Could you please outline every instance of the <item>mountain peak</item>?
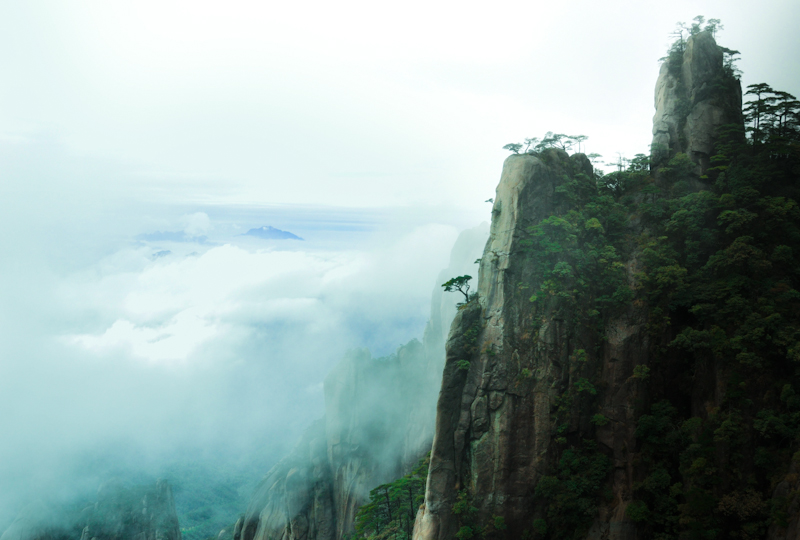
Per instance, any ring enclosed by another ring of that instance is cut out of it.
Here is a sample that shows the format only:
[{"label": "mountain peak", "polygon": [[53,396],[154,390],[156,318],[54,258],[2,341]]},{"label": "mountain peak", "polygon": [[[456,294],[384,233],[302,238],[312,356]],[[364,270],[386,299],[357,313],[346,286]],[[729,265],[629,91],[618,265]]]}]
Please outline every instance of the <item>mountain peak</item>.
[{"label": "mountain peak", "polygon": [[263,239],[278,239],[282,240],[287,239],[302,240],[304,239],[288,231],[281,230],[270,226],[264,226],[257,228],[253,228],[247,231],[244,235],[251,236]]}]

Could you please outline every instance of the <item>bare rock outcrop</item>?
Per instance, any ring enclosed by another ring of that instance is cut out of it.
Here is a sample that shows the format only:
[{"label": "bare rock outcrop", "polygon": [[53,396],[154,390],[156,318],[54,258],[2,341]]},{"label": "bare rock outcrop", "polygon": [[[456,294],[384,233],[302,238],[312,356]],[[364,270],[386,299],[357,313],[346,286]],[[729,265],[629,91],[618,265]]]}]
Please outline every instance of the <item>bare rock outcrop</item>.
[{"label": "bare rock outcrop", "polygon": [[703,173],[708,169],[716,140],[718,127],[728,124],[741,124],[742,91],[740,83],[724,65],[723,58],[725,49],[718,46],[710,32],[704,31],[689,37],[683,53],[666,59],[661,67],[655,90],[655,105],[656,111],[653,121],[653,136],[651,148],[651,161],[654,168],[663,165],[678,152],[687,154],[698,167],[698,173]]},{"label": "bare rock outcrop", "polygon": [[[462,489],[473,496],[472,502],[485,522],[500,515],[508,526],[507,537],[520,537],[535,515],[534,487],[553,464],[551,410],[560,395],[575,383],[574,355],[577,349],[593,350],[592,336],[570,331],[559,316],[557,304],[552,303],[534,333],[531,290],[521,284],[535,282],[523,243],[527,228],[557,211],[567,210],[557,196],[558,188],[581,172],[592,171],[584,155],[567,156],[563,151],[552,149],[538,155],[514,155],[506,159],[494,204],[490,237],[480,264],[479,301],[470,303],[455,316],[448,341],[446,363],[437,410],[437,422],[424,505],[417,516],[414,540],[451,540],[459,529],[459,517],[452,514],[457,495]],[[598,360],[608,389],[601,409],[613,420],[597,434],[615,463],[615,502],[603,510],[606,516],[599,528],[607,538],[624,538],[628,529],[624,516],[624,506],[631,479],[628,466],[635,443],[631,404],[637,391],[630,377],[634,363],[641,361],[647,342],[640,314],[633,310],[608,324],[609,342]],[[584,420],[576,416],[569,430],[579,436]],[[463,360],[469,360],[469,370],[463,369]]]}]

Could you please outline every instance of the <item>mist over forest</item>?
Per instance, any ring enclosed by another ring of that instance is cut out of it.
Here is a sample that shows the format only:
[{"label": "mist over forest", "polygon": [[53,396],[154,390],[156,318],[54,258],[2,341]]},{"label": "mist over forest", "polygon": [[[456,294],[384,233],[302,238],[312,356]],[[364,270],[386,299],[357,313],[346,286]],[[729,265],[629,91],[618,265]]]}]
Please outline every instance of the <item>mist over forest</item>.
[{"label": "mist over forest", "polygon": [[[408,489],[396,535],[410,536],[416,509],[423,501],[443,366],[459,376],[469,370],[468,354],[444,356],[450,324],[475,298],[489,221],[500,219],[495,190],[509,151],[537,156],[549,148],[518,148],[516,142],[564,132],[581,139],[581,153],[595,154],[591,176],[644,170],[653,131],[653,89],[678,21],[690,21],[699,11],[721,19],[717,42],[735,50],[742,87],[764,81],[789,92],[800,90],[793,54],[800,49],[800,9],[789,0],[772,0],[756,8],[744,2],[680,1],[659,6],[628,2],[555,4],[509,2],[494,6],[446,2],[381,5],[354,0],[339,4],[284,5],[247,2],[73,2],[39,0],[0,6],[0,225],[0,535],[9,530],[6,540],[27,540],[23,529],[36,520],[47,530],[38,540],[106,540],[99,516],[104,505],[136,515],[174,504],[176,516],[156,514],[157,529],[187,540],[263,540],[289,523],[302,498],[309,540],[374,535],[361,504],[377,504],[376,488]],[[327,507],[320,487],[345,482],[352,491],[334,492],[336,519],[307,512]],[[443,282],[469,273],[473,295],[442,291]],[[495,395],[464,402],[471,419],[498,400]],[[314,531],[314,519],[340,529]],[[483,538],[504,530],[492,524]]]},{"label": "mist over forest", "polygon": [[[215,208],[183,214],[183,209],[150,206],[134,225],[111,219],[63,227],[44,227],[29,217],[6,251],[31,254],[31,258],[4,262],[4,276],[13,286],[4,289],[5,302],[22,306],[5,324],[4,357],[1,396],[4,410],[22,412],[4,419],[6,438],[20,443],[1,445],[2,519],[6,526],[26,503],[40,497],[60,504],[76,495],[89,498],[103,481],[118,476],[135,483],[173,477],[177,498],[206,485],[191,478],[197,469],[235,492],[242,507],[261,474],[294,445],[305,427],[323,413],[322,379],[349,349],[366,347],[383,357],[412,338],[420,338],[430,312],[431,295],[439,271],[447,265],[458,224],[420,224],[399,230],[396,220],[410,223],[415,216],[322,208]],[[253,239],[242,234],[261,223],[273,223],[302,236],[305,241]],[[164,231],[183,232],[186,241],[161,240]]]}]

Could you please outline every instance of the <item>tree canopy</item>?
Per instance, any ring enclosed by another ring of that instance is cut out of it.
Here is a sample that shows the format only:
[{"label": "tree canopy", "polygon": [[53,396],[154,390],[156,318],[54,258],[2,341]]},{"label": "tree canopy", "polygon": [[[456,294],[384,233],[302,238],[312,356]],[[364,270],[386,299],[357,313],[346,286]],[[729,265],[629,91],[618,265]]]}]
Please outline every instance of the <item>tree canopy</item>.
[{"label": "tree canopy", "polygon": [[356,537],[368,540],[411,540],[414,522],[417,510],[424,500],[426,482],[430,457],[428,455],[417,463],[414,469],[408,474],[389,483],[380,485],[370,491],[369,502],[359,508],[356,514],[355,523]]},{"label": "tree canopy", "polygon": [[523,153],[536,154],[548,148],[559,148],[565,151],[570,151],[575,145],[580,153],[581,146],[589,137],[585,135],[568,135],[560,133],[548,132],[541,138],[536,137],[530,138],[526,138],[523,143],[509,143],[502,148],[519,154],[521,149]]},{"label": "tree canopy", "polygon": [[465,298],[465,302],[469,302],[471,298],[469,294],[470,286],[469,282],[472,278],[472,276],[465,275],[452,278],[440,286],[444,288],[445,292],[459,292],[463,294]]},{"label": "tree canopy", "polygon": [[[554,190],[560,209],[529,228],[521,243],[529,251],[531,280],[519,285],[531,291],[533,335],[547,312],[556,313],[567,334],[596,328],[598,343],[604,343],[605,322],[636,306],[644,310],[649,346],[645,364],[636,365],[629,380],[643,388],[644,401],[636,404],[637,471],[626,513],[641,538],[761,538],[790,524],[792,496],[775,490],[778,485],[800,488],[794,471],[800,461],[800,106],[794,95],[762,83],[747,87],[743,124],[720,127],[708,174],[700,178],[690,157],[680,152],[652,174],[648,157],[640,154],[629,160],[619,156],[614,173],[586,178],[574,172]],[[575,350],[570,359],[570,381],[576,381],[554,400],[550,419],[558,458],[534,488],[540,513],[528,530],[544,539],[584,538],[605,498],[610,464],[591,432],[613,421],[602,414],[597,403],[603,394],[601,347]],[[695,393],[706,379],[719,385],[713,406],[694,408]],[[577,413],[595,427],[576,433],[571,425]],[[709,29],[701,17],[683,35]],[[637,268],[626,268],[626,261],[636,261]]]}]

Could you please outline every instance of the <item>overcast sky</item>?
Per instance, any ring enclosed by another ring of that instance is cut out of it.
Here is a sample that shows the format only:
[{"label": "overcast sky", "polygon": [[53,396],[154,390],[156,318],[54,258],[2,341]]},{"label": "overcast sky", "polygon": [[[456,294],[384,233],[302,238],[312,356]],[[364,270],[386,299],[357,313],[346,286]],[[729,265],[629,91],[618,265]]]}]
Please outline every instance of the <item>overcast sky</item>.
[{"label": "overcast sky", "polygon": [[800,92],[795,57],[800,48],[800,4],[792,0],[742,1],[516,1],[290,2],[138,0],[134,2],[33,1],[0,3],[0,141],[5,145],[48,144],[68,154],[111,165],[101,184],[112,189],[141,189],[161,199],[372,206],[440,203],[477,204],[492,194],[505,153],[503,144],[551,131],[589,135],[588,148],[609,158],[648,150],[655,78],[675,23],[701,14],[723,20],[720,43],[741,51],[745,84],[764,81],[787,91]]},{"label": "overcast sky", "polygon": [[[188,448],[225,448],[230,456],[268,447],[278,453],[293,444],[298,428],[321,414],[321,378],[348,348],[366,346],[379,355],[422,333],[431,293],[458,231],[487,219],[506,151],[501,146],[550,131],[588,135],[587,150],[611,159],[646,151],[651,138],[654,83],[674,25],[700,14],[724,22],[717,41],[742,53],[743,85],[765,81],[776,88],[799,94],[800,6],[795,0],[707,1],[438,2],[409,0],[404,2],[82,1],[0,1],[0,399],[0,529],[24,497],[74,480],[75,459],[110,448],[138,446],[155,456]],[[292,243],[262,243],[239,235],[265,224],[288,230],[306,239]]]}]

